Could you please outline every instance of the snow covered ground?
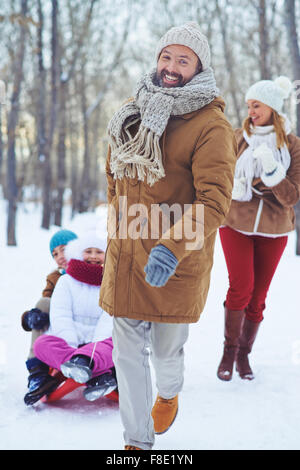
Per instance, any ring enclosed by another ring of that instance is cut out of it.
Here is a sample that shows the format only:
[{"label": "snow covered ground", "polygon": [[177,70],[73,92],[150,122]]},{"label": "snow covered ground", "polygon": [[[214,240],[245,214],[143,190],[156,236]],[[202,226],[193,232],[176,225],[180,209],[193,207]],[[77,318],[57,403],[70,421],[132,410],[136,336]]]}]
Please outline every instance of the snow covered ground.
[{"label": "snow covered ground", "polygon": [[[219,240],[217,242],[210,290],[206,307],[199,322],[190,326],[190,335],[186,350],[186,368],[184,389],[180,396],[179,414],[174,425],[166,434],[157,437],[154,450],[166,449],[233,450],[296,450],[300,450],[300,404],[299,400],[300,384],[300,258],[294,255],[295,237],[293,233],[270,288],[264,321],[259,332],[252,356],[252,364],[257,376],[253,382],[242,381],[236,374],[230,383],[221,382],[216,376],[216,370],[222,353],[223,331],[223,309],[222,304],[228,286],[227,273]],[[27,373],[25,363],[29,346],[30,334],[23,331],[20,325],[20,316],[23,311],[32,307],[39,297],[44,286],[46,275],[55,267],[48,249],[49,237],[56,231],[57,226],[48,231],[39,228],[41,218],[39,210],[30,203],[19,209],[17,231],[18,247],[6,247],[5,242],[5,203],[0,200],[0,445],[0,449],[67,450],[110,450],[123,448],[122,428],[117,405],[104,399],[91,403],[84,401],[81,388],[60,401],[50,405],[40,403],[32,407],[25,407],[23,397],[26,392]],[[105,217],[105,210],[101,209],[97,214],[84,214],[71,221],[65,216],[64,227],[80,232],[102,223]]]}]

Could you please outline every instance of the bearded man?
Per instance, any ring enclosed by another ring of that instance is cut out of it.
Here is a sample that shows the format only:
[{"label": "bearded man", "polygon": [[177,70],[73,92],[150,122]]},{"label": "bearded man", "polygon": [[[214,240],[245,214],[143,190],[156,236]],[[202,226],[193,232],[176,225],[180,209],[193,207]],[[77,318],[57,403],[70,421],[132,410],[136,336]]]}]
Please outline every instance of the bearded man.
[{"label": "bearded man", "polygon": [[[204,308],[209,286],[216,232],[229,210],[236,157],[236,146],[233,130],[224,115],[224,101],[219,95],[210,61],[210,50],[207,40],[196,23],[191,22],[169,29],[159,42],[156,53],[157,66],[139,81],[134,98],[125,103],[109,122],[108,131],[110,145],[107,162],[108,202],[118,221],[109,236],[104,273],[100,296],[100,306],[114,317],[113,354],[118,383],[120,412],[124,429],[125,449],[149,450],[153,447],[155,434],[166,432],[174,421],[178,410],[178,395],[183,385],[184,345],[188,337],[189,324],[197,322]],[[149,361],[150,354],[154,365],[158,395],[153,408],[151,377]],[[140,231],[136,231],[136,207],[141,208]],[[160,220],[153,216],[157,208],[162,216]],[[169,224],[163,224],[167,217]]]}]

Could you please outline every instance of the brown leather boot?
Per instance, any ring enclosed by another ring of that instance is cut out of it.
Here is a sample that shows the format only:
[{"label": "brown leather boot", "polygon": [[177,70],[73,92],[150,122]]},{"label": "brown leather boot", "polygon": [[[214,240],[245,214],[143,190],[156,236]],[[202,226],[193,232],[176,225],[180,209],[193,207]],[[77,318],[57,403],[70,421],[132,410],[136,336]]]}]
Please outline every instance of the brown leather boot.
[{"label": "brown leather boot", "polygon": [[236,368],[239,374],[242,379],[252,380],[254,379],[254,375],[249,363],[249,359],[248,356],[252,349],[260,324],[261,323],[255,323],[245,318],[242,329],[241,335],[239,341],[239,348],[237,353],[236,364]]},{"label": "brown leather boot", "polygon": [[240,310],[236,311],[228,309],[225,305],[225,336],[223,356],[220,363],[217,371],[217,375],[220,380],[229,381],[232,379],[233,366],[235,361],[239,342],[239,338],[241,333],[242,324],[244,319],[244,310]]},{"label": "brown leather boot", "polygon": [[178,394],[174,398],[168,399],[164,399],[158,395],[155,403],[152,409],[152,416],[154,424],[154,430],[156,434],[162,434],[168,430],[173,423],[177,415],[178,409]]}]

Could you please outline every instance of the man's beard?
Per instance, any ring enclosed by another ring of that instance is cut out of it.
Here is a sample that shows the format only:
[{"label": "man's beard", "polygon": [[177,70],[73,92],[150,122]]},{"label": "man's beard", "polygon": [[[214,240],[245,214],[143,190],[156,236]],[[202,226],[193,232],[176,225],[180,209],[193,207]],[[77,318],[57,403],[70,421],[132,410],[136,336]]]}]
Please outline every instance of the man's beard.
[{"label": "man's beard", "polygon": [[[174,87],[182,87],[184,86],[186,82],[181,74],[173,73],[168,73],[164,68],[160,73],[156,72],[156,84],[161,87],[171,88]],[[169,86],[163,81],[163,79],[166,74],[177,79],[176,84],[172,85],[171,83]]]}]

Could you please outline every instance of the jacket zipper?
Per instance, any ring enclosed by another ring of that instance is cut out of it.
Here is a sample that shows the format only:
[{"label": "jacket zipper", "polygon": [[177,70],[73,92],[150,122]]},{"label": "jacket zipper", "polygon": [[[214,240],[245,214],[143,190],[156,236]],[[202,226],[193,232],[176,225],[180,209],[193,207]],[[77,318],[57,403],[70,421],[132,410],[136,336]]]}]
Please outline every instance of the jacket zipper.
[{"label": "jacket zipper", "polygon": [[[131,243],[132,251],[131,261],[129,269],[128,291],[128,303],[129,311],[132,312],[132,283],[133,267],[135,251],[135,244],[133,239],[131,239]],[[139,189],[138,200],[140,203],[141,189],[141,183],[140,182],[138,183]]]},{"label": "jacket zipper", "polygon": [[255,221],[253,232],[256,233],[257,231],[260,220],[263,207],[263,199],[260,199],[260,200],[259,204]]}]

